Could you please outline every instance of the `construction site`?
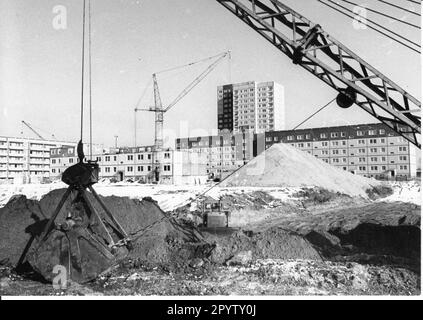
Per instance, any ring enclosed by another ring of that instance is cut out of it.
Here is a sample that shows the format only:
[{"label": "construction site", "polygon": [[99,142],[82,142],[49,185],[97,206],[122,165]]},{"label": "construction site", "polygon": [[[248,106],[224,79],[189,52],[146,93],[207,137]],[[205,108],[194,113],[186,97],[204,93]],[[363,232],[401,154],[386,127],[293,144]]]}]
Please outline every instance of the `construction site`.
[{"label": "construction site", "polygon": [[[321,21],[311,21],[279,0],[208,0],[221,9],[220,13],[248,28],[243,31],[257,37],[284,59],[290,60],[297,71],[331,88],[330,101],[309,117],[310,112],[303,116],[301,125],[331,104],[346,112],[352,107],[371,116],[376,126],[341,127],[340,134],[326,136],[324,131],[297,132],[298,125],[279,140],[275,132],[284,128],[282,121],[242,123],[234,109],[243,107],[232,102],[230,109],[226,104],[225,90],[250,90],[251,84],[259,93],[282,90],[273,82],[219,86],[217,91],[219,136],[216,142],[213,137],[175,139],[175,148],[165,146],[166,122],[173,120],[166,112],[175,110],[221,62],[240,52],[228,51],[190,62],[179,63],[152,74],[151,81],[131,111],[134,118],[133,147],[95,148],[96,136],[92,133],[100,116],[91,112],[91,19],[96,13],[90,0],[81,0],[82,20],[81,105],[76,107],[81,121],[74,142],[51,141],[46,152],[45,169],[32,169],[30,160],[22,175],[8,173],[0,187],[0,296],[269,296],[421,296],[421,181],[416,172],[416,163],[408,159],[421,149],[421,105],[420,101],[342,43],[327,33]],[[204,63],[205,67],[185,84],[179,84],[174,97],[163,102],[160,76]],[[369,154],[374,147],[386,148],[386,163],[370,166],[364,173],[363,166],[349,161],[361,162],[364,139],[369,141]],[[154,143],[141,147],[139,134],[140,116],[143,112],[154,114]],[[329,142],[345,140],[346,164],[338,164],[325,154],[326,137]],[[267,104],[266,112],[277,118],[278,93],[274,93],[274,104]],[[340,13],[339,4],[328,0],[317,2],[332,8],[332,14]],[[218,147],[221,153],[214,164],[214,152],[204,153],[204,147]],[[303,142],[311,133],[317,135],[306,151]],[[229,148],[226,168],[223,152],[227,139]],[[154,99],[149,106],[143,99],[147,91]],[[44,138],[27,122],[21,122],[39,137]],[[44,179],[35,179],[31,172],[38,172]],[[131,124],[122,124],[129,132]],[[28,159],[34,151],[28,147]],[[298,144],[292,145],[291,136]]]}]

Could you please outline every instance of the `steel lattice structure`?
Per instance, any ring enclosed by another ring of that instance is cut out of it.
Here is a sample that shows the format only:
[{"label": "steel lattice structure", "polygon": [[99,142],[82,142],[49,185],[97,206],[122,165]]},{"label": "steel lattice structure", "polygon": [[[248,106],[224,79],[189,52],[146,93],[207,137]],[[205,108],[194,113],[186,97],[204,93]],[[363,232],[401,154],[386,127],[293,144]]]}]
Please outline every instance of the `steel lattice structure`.
[{"label": "steel lattice structure", "polygon": [[315,24],[303,16],[277,0],[216,0],[222,5],[260,34],[291,59],[339,92],[337,103],[347,108],[354,103],[405,138],[419,148],[421,147],[420,141],[421,103],[402,88],[362,59],[344,45],[324,31],[319,24]]}]

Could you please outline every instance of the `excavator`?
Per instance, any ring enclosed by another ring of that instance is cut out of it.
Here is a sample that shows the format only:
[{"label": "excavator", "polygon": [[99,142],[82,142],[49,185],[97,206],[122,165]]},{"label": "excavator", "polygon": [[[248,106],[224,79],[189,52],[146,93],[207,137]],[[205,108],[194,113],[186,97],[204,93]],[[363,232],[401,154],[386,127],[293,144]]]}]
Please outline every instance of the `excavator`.
[{"label": "excavator", "polygon": [[[365,61],[344,45],[324,31],[320,25],[316,24],[277,0],[215,0],[221,5],[249,26],[291,59],[293,63],[300,66],[336,90],[338,94],[336,99],[339,107],[348,108],[355,104],[398,133],[420,149],[421,102]],[[82,138],[78,145],[78,154],[79,162],[66,170],[61,179],[69,186],[28,257],[29,263],[47,279],[52,279],[52,271],[55,265],[66,266],[69,279],[79,282],[90,281],[127,255],[132,246],[131,240],[95,191],[93,186],[98,180],[98,164],[92,161],[84,162]],[[70,211],[62,223],[54,223],[67,199],[73,193]],[[100,215],[91,202],[92,197],[99,202],[104,214]]]}]

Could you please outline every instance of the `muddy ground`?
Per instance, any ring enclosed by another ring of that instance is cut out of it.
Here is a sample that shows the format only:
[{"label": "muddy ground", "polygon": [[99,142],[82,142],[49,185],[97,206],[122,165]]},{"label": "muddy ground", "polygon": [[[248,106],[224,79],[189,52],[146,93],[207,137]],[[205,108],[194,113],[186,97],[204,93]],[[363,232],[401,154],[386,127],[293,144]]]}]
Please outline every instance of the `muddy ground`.
[{"label": "muddy ground", "polygon": [[[0,266],[0,294],[5,295],[420,295],[420,206],[410,203],[373,201],[337,195],[323,199],[312,197],[289,202],[280,202],[268,195],[259,194],[249,196],[237,195],[229,197],[233,211],[231,216],[232,228],[224,230],[202,230],[202,241],[210,245],[210,252],[198,254],[186,253],[186,260],[181,254],[165,263],[152,265],[145,260],[132,257],[124,260],[117,266],[94,281],[83,285],[68,283],[67,289],[54,289],[50,283],[43,283],[36,275],[29,273],[19,274],[7,265]],[[185,226],[189,214],[182,209],[166,215]]]}]

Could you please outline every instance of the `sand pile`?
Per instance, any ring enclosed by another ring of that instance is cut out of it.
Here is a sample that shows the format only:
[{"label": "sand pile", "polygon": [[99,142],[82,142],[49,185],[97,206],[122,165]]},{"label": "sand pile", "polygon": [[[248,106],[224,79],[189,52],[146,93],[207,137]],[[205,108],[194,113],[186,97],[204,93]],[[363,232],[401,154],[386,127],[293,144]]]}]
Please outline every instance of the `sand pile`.
[{"label": "sand pile", "polygon": [[366,190],[381,184],[377,181],[358,176],[330,165],[305,152],[286,144],[279,143],[274,145],[258,156],[245,166],[226,180],[222,182],[221,186],[231,187],[238,186],[288,187],[318,187],[352,196],[362,196],[366,197]]},{"label": "sand pile", "polygon": [[[175,259],[175,253],[184,246],[184,257],[189,256],[186,251],[190,248],[189,244],[196,243],[195,247],[202,243],[199,234],[186,226],[178,224],[175,220],[168,218],[158,206],[156,202],[149,198],[142,199],[142,201],[125,197],[102,197],[106,205],[134,241],[134,247],[129,256],[155,264],[168,263]],[[40,235],[50,216],[53,212],[66,189],[53,190],[43,197],[40,201],[28,199],[24,196],[17,196],[9,201],[6,206],[0,209],[0,263],[8,263],[16,267],[23,260],[34,239]],[[68,199],[56,222],[62,221],[67,212],[71,210],[71,201]],[[101,206],[88,194],[97,211],[101,212]]]}]

